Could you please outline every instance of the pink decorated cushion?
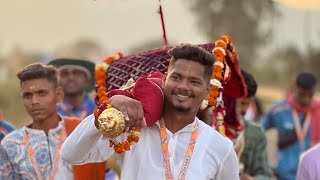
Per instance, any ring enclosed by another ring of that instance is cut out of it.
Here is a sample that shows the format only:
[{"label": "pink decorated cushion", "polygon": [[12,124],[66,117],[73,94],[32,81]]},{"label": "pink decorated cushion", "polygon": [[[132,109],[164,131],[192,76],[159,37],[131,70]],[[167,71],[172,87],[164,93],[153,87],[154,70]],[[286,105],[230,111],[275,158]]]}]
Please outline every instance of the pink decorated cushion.
[{"label": "pink decorated cushion", "polygon": [[163,93],[161,88],[162,86],[163,78],[164,78],[163,74],[157,71],[156,72],[152,72],[147,78],[145,75],[141,75],[137,80],[132,90],[132,94],[134,98],[135,99],[141,102],[143,107],[144,112],[144,116],[146,120],[148,126],[152,125],[153,124],[158,120],[159,120],[162,114],[163,110],[164,102],[164,98]]}]

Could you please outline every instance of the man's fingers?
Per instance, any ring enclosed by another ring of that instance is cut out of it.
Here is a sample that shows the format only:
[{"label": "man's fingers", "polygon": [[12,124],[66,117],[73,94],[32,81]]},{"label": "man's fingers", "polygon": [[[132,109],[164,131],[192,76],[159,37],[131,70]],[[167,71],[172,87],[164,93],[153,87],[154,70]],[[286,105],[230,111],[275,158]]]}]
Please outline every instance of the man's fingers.
[{"label": "man's fingers", "polygon": [[126,125],[125,130],[125,132],[128,132],[129,131],[129,127],[127,127],[127,122],[129,122],[129,116],[127,112],[127,110],[128,109],[124,108],[126,110],[122,112],[124,116],[125,122],[125,127]]},{"label": "man's fingers", "polygon": [[138,101],[128,97],[119,95],[114,95],[116,96],[111,97],[108,101],[112,106],[122,112],[124,116],[125,122],[125,131],[129,131],[130,128],[135,127],[146,127],[146,121],[144,117],[144,114],[141,102]]},{"label": "man's fingers", "polygon": [[125,122],[125,130],[126,132],[129,131],[129,127],[127,127],[127,122],[129,122],[129,116],[126,108],[124,107],[120,108],[122,109],[119,108],[118,110],[123,114]]},{"label": "man's fingers", "polygon": [[136,112],[137,110],[129,106],[128,108],[127,106],[127,111],[129,120],[127,121],[126,122],[126,127],[129,127],[130,128],[134,126],[135,122],[136,120],[137,122],[137,117]]},{"label": "man's fingers", "polygon": [[124,116],[125,121],[129,121],[129,116],[126,108],[123,109],[126,109],[122,112]]}]

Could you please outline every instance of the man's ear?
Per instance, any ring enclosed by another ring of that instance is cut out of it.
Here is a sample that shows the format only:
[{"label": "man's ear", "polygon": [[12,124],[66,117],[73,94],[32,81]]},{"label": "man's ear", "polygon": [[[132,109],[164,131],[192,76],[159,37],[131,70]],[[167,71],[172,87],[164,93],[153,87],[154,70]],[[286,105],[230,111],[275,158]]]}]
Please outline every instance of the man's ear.
[{"label": "man's ear", "polygon": [[57,103],[60,103],[64,97],[64,92],[62,87],[60,86],[59,85],[56,89],[56,91]]},{"label": "man's ear", "polygon": [[165,84],[166,78],[167,80],[168,72],[165,72],[164,75],[162,86],[166,85]]}]

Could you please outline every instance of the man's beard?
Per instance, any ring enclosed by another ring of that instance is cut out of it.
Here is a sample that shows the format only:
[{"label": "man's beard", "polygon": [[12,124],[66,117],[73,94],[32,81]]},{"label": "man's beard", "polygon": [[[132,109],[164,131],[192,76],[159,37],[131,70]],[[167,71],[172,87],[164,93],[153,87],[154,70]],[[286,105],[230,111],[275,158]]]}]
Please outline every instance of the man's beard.
[{"label": "man's beard", "polygon": [[191,108],[187,108],[180,106],[173,106],[173,110],[174,108],[177,112],[184,113],[192,111],[191,110]]}]

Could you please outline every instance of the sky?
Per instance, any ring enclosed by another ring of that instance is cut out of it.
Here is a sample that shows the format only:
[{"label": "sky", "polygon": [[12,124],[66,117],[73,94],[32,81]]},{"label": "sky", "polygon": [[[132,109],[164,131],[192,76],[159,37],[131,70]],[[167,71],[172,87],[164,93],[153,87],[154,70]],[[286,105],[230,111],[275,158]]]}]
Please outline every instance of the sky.
[{"label": "sky", "polygon": [[[10,51],[14,47],[18,46],[28,50],[51,52],[57,48],[80,38],[87,38],[92,39],[100,43],[103,48],[109,51],[124,51],[149,40],[162,39],[162,33],[160,17],[157,12],[159,5],[159,0],[51,0],[47,1],[39,0],[29,0],[25,1],[13,0],[0,0],[0,53],[4,54]],[[308,25],[313,26],[319,17],[320,0],[277,0],[286,3],[290,8],[282,17],[286,22],[275,22],[273,25],[276,32],[275,39],[273,46],[276,48],[286,43],[295,43],[302,40],[315,38],[318,32],[312,32],[314,28],[306,28],[304,21],[306,20],[304,10],[311,10],[308,19]],[[204,36],[200,33],[192,13],[188,8],[187,0],[162,0],[166,28],[169,41],[177,43],[187,42],[192,43],[207,43]],[[318,15],[312,15],[315,11]],[[299,13],[295,12],[299,9]]]},{"label": "sky", "polygon": [[[112,49],[124,49],[146,41],[150,39],[158,39],[162,38],[162,32],[160,18],[157,12],[159,5],[158,0],[67,0],[69,1],[61,0],[48,1],[34,0],[21,1],[13,0],[0,0],[0,21],[1,25],[0,42],[0,47],[4,52],[17,44],[25,48],[51,50],[60,45],[79,38],[91,38],[96,40],[101,43],[104,47]],[[194,21],[182,0],[164,0],[163,5],[164,15],[168,38],[169,40],[181,42],[200,43],[205,40],[196,30]]]},{"label": "sky", "polygon": [[318,0],[275,0],[282,3],[283,3],[288,6],[294,8],[308,10],[319,10],[320,8],[320,1]]}]

